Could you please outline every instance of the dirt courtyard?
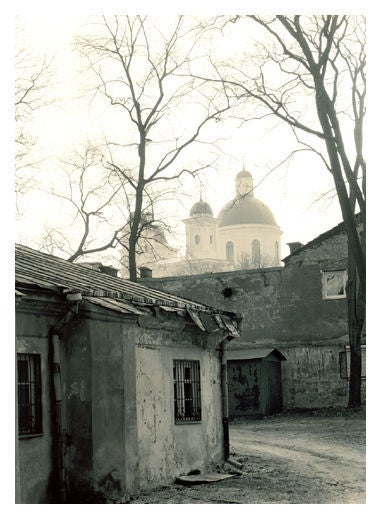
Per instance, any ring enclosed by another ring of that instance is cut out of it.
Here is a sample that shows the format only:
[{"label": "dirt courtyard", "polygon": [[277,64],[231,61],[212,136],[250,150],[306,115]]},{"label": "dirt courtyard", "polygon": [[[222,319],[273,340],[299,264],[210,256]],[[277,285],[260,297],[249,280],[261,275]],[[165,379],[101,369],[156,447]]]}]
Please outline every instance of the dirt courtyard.
[{"label": "dirt courtyard", "polygon": [[[231,458],[242,463],[242,474],[220,482],[187,486],[176,484],[143,494],[132,500],[130,504],[195,504],[199,503],[232,504],[365,504],[365,410],[353,411],[343,409],[298,413],[287,413],[259,420],[237,420],[230,423],[230,444]],[[225,472],[233,467],[226,464],[216,469]]]}]

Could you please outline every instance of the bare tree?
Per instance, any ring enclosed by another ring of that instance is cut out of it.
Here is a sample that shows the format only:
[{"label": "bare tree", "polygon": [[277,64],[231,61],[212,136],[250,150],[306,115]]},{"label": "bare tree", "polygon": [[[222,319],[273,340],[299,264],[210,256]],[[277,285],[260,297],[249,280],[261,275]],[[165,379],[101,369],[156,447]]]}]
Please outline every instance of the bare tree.
[{"label": "bare tree", "polygon": [[104,96],[120,118],[123,131],[119,143],[108,137],[108,146],[114,150],[108,166],[120,175],[134,192],[134,198],[129,229],[127,237],[130,279],[136,281],[136,250],[139,237],[146,222],[141,221],[148,190],[176,180],[187,174],[194,176],[211,165],[195,161],[193,156],[186,152],[191,145],[201,142],[201,132],[212,121],[218,122],[223,114],[230,108],[229,100],[220,89],[189,75],[189,63],[197,59],[196,46],[205,28],[198,26],[188,26],[183,17],[176,17],[173,24],[166,20],[168,28],[166,37],[155,25],[155,20],[145,17],[116,16],[111,18],[103,17],[96,27],[96,34],[78,39],[78,46],[98,80],[98,92]]},{"label": "bare tree", "polygon": [[273,267],[275,263],[277,264],[275,259],[268,254],[259,254],[253,256],[247,253],[241,253],[238,264],[240,269],[258,269],[270,267]]},{"label": "bare tree", "polygon": [[[254,117],[274,116],[288,125],[299,142],[320,156],[333,179],[348,239],[348,321],[351,356],[349,406],[361,405],[361,340],[365,311],[365,237],[366,215],[365,191],[366,165],[363,153],[363,128],[365,113],[366,73],[365,38],[365,21],[363,17],[349,16],[273,16],[265,17],[250,15],[246,17],[256,24],[256,32],[262,30],[266,36],[257,47],[248,71],[237,68],[222,72],[214,81],[219,81],[235,90],[237,96],[253,101],[259,112]],[[359,212],[362,231],[360,236],[357,213]],[[309,106],[301,106],[301,99],[310,102]]]},{"label": "bare tree", "polygon": [[[70,159],[62,160],[62,167],[64,178],[63,183],[57,175],[53,179],[54,185],[47,193],[56,198],[63,204],[63,213],[71,218],[66,228],[55,228],[50,225],[47,226],[40,248],[52,254],[58,253],[64,253],[68,260],[73,262],[84,256],[105,251],[118,245],[127,223],[126,214],[121,214],[119,209],[123,204],[128,205],[124,197],[123,183],[116,174],[103,166],[103,153],[96,147],[88,143],[83,149],[78,149],[70,152]],[[119,217],[113,218],[113,210],[118,213]]]},{"label": "bare tree", "polygon": [[18,21],[16,28],[15,71],[15,88],[14,111],[16,124],[15,129],[15,168],[16,172],[15,181],[15,188],[18,195],[23,194],[32,187],[33,174],[31,172],[41,164],[42,159],[32,155],[36,140],[30,127],[37,112],[55,101],[51,94],[53,78],[52,65],[53,59],[49,59],[45,56],[39,57],[34,55],[22,38],[23,29]]}]

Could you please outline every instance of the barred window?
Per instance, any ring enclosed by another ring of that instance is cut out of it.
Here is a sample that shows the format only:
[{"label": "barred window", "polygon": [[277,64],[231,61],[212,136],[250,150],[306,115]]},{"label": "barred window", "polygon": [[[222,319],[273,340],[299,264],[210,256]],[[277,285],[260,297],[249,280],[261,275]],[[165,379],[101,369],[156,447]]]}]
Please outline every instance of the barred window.
[{"label": "barred window", "polygon": [[178,423],[201,421],[201,398],[200,375],[200,365],[199,361],[187,360],[173,360],[174,389],[174,402],[175,422]]},{"label": "barred window", "polygon": [[42,433],[42,413],[41,390],[41,363],[39,354],[17,354],[18,399],[18,427],[20,435],[33,434],[37,434]]}]

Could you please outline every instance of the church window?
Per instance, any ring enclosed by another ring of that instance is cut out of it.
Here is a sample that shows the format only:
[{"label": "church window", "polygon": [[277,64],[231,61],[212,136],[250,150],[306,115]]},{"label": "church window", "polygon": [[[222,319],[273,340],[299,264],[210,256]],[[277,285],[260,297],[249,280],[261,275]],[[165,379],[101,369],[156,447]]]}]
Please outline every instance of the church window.
[{"label": "church window", "polygon": [[210,244],[214,243],[213,242],[213,237],[214,236],[210,235]]},{"label": "church window", "polygon": [[234,247],[233,242],[230,241],[226,243],[226,257],[227,261],[232,262],[234,262]]},{"label": "church window", "polygon": [[258,267],[260,266],[261,256],[260,248],[260,244],[259,240],[255,239],[256,240],[253,240],[251,245],[252,257],[252,261],[254,265]]},{"label": "church window", "polygon": [[196,245],[200,244],[200,237],[199,235],[195,235],[194,240]]},{"label": "church window", "polygon": [[274,259],[276,264],[280,263],[279,262],[279,245],[278,241],[275,241],[274,248]]}]

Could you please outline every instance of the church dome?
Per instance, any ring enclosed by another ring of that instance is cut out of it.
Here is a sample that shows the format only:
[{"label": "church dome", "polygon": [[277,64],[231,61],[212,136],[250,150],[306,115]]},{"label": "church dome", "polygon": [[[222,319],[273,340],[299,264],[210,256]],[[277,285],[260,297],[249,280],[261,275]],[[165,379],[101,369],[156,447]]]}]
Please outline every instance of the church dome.
[{"label": "church dome", "polygon": [[236,176],[236,178],[241,178],[245,177],[252,178],[252,176],[250,172],[243,168]]},{"label": "church dome", "polygon": [[190,211],[190,216],[200,215],[204,215],[213,216],[213,214],[212,210],[210,206],[207,202],[200,200],[193,205]]},{"label": "church dome", "polygon": [[255,224],[277,226],[275,219],[270,209],[261,201],[251,196],[246,196],[242,198],[235,198],[224,205],[220,212],[218,217],[220,220],[219,227],[223,227],[232,225],[249,224]]}]

